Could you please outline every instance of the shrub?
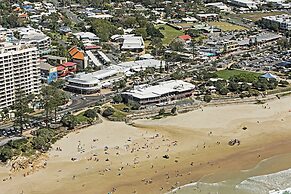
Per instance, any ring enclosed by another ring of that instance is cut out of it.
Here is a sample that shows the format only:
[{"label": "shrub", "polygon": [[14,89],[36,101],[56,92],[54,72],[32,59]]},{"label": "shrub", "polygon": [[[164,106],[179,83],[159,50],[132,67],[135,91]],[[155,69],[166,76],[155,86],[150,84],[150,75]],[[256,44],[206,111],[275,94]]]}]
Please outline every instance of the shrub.
[{"label": "shrub", "polygon": [[70,115],[65,115],[61,120],[61,121],[63,125],[64,126],[69,128],[70,129],[74,129],[78,122],[76,117],[73,115],[68,114]]},{"label": "shrub", "polygon": [[285,80],[282,80],[278,83],[284,87],[288,86],[289,84],[289,82]]},{"label": "shrub", "polygon": [[133,110],[138,110],[140,108],[140,104],[138,102],[130,100],[128,103],[128,104],[131,108]]},{"label": "shrub", "polygon": [[109,107],[107,108],[103,111],[102,116],[107,117],[111,116],[111,114],[112,116],[115,111],[112,107]]},{"label": "shrub", "polygon": [[97,114],[95,110],[93,109],[89,109],[85,111],[84,116],[90,118],[95,119],[97,116]]},{"label": "shrub", "polygon": [[159,115],[161,115],[165,114],[165,109],[163,108],[159,110]]},{"label": "shrub", "polygon": [[0,160],[3,162],[5,162],[13,157],[14,153],[13,155],[13,151],[10,147],[6,146],[4,146],[0,148]]},{"label": "shrub", "polygon": [[212,97],[209,95],[205,95],[204,97],[204,101],[208,103],[212,100]]},{"label": "shrub", "polygon": [[118,94],[113,97],[113,101],[116,103],[121,103],[123,100],[122,96],[119,94]]},{"label": "shrub", "polygon": [[172,115],[173,114],[176,114],[177,112],[177,107],[173,107],[171,110]]}]

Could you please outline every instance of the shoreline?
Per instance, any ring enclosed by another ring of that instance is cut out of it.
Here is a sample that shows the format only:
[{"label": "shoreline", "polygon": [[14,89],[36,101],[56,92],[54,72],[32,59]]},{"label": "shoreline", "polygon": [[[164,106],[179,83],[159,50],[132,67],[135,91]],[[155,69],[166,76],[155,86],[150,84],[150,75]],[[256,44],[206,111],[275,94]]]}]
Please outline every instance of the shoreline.
[{"label": "shoreline", "polygon": [[[215,107],[203,107],[204,111],[198,110],[185,113],[172,117],[168,117],[158,120],[135,120],[135,126],[129,126],[122,122],[118,123],[107,121],[69,134],[57,142],[48,154],[48,159],[46,168],[40,170],[24,178],[21,173],[12,174],[12,180],[3,181],[0,188],[5,193],[51,193],[78,193],[82,192],[89,193],[107,193],[113,190],[118,193],[165,193],[175,188],[198,180],[202,177],[208,176],[207,180],[212,182],[236,175],[227,172],[232,171],[238,173],[242,170],[251,168],[264,159],[286,153],[291,153],[291,131],[289,131],[291,122],[291,115],[288,111],[291,107],[290,103],[291,97],[287,96],[278,100],[269,101],[263,106],[270,106],[266,110],[262,105],[254,104],[226,105]],[[290,168],[291,164],[282,163],[268,170],[278,171]],[[241,139],[241,145],[229,146],[228,141],[234,138]],[[0,167],[0,178],[2,179],[8,176],[7,169]],[[56,151],[55,147],[61,147],[63,151]],[[43,176],[47,177],[45,182],[40,180]],[[76,161],[71,161],[71,157],[77,157]],[[247,130],[242,130],[242,126],[247,126]],[[170,157],[167,159],[162,157],[166,155]],[[214,177],[208,175],[214,173]],[[17,188],[12,186],[18,184]],[[106,151],[105,146],[109,147]],[[78,150],[79,146],[83,149]]]}]

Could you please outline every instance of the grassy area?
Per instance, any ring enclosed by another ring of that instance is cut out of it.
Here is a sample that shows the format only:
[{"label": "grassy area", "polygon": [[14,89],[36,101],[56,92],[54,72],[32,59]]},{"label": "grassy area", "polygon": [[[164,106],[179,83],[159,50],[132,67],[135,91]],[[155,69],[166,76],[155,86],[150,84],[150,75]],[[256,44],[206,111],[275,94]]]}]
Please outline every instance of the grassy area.
[{"label": "grassy area", "polygon": [[260,20],[262,17],[269,16],[277,15],[286,14],[285,12],[277,11],[274,11],[270,12],[259,12],[247,13],[235,15],[232,15],[235,17],[244,18],[252,20],[254,22]]},{"label": "grassy area", "polygon": [[123,120],[126,116],[127,115],[123,112],[119,111],[115,111],[111,117],[116,118],[118,120]]},{"label": "grassy area", "polygon": [[267,93],[268,95],[273,94],[279,93],[286,92],[286,94],[282,94],[279,96],[289,95],[289,92],[291,92],[291,87],[289,86],[287,87],[279,87],[273,90],[267,91]]},{"label": "grassy area", "polygon": [[169,45],[172,41],[172,40],[181,35],[183,35],[185,34],[181,31],[177,30],[174,28],[170,26],[163,24],[161,24],[156,26],[157,28],[164,27],[164,30],[160,30],[164,36],[163,40],[163,44],[165,45]]},{"label": "grassy area", "polygon": [[218,77],[223,79],[227,80],[233,76],[241,75],[246,76],[251,76],[258,77],[262,74],[259,73],[247,71],[241,70],[220,70],[222,71],[217,71],[216,73]]},{"label": "grassy area", "polygon": [[128,106],[122,103],[118,104],[113,104],[112,106],[116,109],[120,111],[121,111],[125,108],[130,108]]},{"label": "grassy area", "polygon": [[216,27],[222,30],[223,31],[235,31],[235,30],[239,31],[243,30],[247,30],[248,29],[242,26],[236,25],[226,22],[209,22],[208,24],[212,26]]},{"label": "grassy area", "polygon": [[85,113],[81,113],[76,116],[77,123],[81,123],[79,124],[83,123],[87,123],[89,120],[89,118],[88,118],[83,115]]}]

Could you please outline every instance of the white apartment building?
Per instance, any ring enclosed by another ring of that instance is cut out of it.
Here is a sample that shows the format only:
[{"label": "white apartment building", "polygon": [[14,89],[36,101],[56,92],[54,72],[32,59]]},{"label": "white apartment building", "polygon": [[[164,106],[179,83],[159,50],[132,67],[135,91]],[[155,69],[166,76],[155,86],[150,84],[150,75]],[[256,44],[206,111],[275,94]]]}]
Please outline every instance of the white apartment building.
[{"label": "white apartment building", "polygon": [[229,0],[228,2],[233,5],[235,6],[248,8],[251,9],[257,9],[257,3],[251,0]]},{"label": "white apartment building", "polygon": [[286,14],[281,14],[283,15],[267,16],[262,18],[262,22],[269,28],[272,28],[272,26],[277,26],[279,29],[284,30],[291,30],[291,16]]},{"label": "white apartment building", "polygon": [[18,31],[20,35],[20,43],[23,44],[31,44],[37,47],[40,55],[48,54],[50,52],[51,44],[51,38],[46,35],[41,31],[30,27],[21,27],[16,29],[16,31]]},{"label": "white apartment building", "polygon": [[10,107],[14,103],[15,99],[15,91],[20,88],[27,94],[38,94],[40,90],[40,83],[41,85],[40,76],[39,64],[38,57],[39,59],[38,48],[27,45],[14,44],[6,42],[2,42],[0,45],[0,110],[6,107]]}]

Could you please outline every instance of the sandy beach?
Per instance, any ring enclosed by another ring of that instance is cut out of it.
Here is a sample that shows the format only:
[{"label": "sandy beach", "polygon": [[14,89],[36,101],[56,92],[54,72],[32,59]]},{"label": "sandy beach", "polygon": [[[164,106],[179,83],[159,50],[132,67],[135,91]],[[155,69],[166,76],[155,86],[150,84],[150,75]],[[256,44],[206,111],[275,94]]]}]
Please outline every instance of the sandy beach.
[{"label": "sandy beach", "polygon": [[[105,120],[101,123],[69,134],[57,142],[47,154],[46,167],[30,174],[25,170],[15,173],[10,173],[8,167],[0,167],[0,194],[54,194],[58,193],[67,194],[75,194],[84,193],[89,194],[110,193],[166,193],[180,186],[202,179],[212,182],[216,182],[239,175],[240,170],[245,170],[254,167],[262,160],[279,155],[291,153],[291,97],[285,97],[278,100],[271,101],[264,104],[247,104],[227,105],[215,107],[204,107],[198,110],[158,120],[140,120],[134,121],[134,126],[129,126],[124,123],[110,122]],[[271,173],[291,168],[290,160],[281,160],[270,164],[258,171],[256,175]],[[228,142],[232,139],[240,139],[240,145],[229,146]]]}]

